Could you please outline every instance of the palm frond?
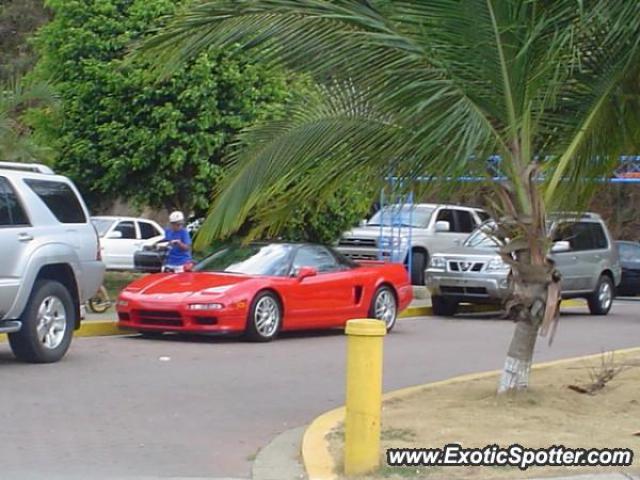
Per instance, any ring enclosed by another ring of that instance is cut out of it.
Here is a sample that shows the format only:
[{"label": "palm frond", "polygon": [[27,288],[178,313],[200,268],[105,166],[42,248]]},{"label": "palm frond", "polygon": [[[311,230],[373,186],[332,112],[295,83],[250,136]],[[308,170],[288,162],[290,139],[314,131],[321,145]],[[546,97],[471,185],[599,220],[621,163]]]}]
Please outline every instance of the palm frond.
[{"label": "palm frond", "polygon": [[24,83],[18,80],[14,80],[6,84],[0,86],[0,154],[3,159],[13,161],[41,161],[49,159],[52,153],[50,149],[39,145],[31,138],[29,129],[21,122],[22,115],[31,108],[41,107],[56,108],[58,103],[58,97],[50,86],[44,82],[30,83]]}]

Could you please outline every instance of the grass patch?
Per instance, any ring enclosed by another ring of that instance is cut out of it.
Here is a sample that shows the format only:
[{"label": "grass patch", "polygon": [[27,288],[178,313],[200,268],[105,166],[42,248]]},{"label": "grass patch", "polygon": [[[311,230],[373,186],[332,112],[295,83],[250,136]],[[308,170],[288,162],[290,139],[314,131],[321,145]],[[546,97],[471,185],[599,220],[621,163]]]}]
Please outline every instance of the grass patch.
[{"label": "grass patch", "polygon": [[[386,466],[384,451],[388,448],[440,448],[447,444],[458,443],[465,447],[483,447],[494,444],[504,447],[517,443],[527,448],[538,448],[559,445],[576,448],[629,448],[638,454],[640,445],[640,352],[615,356],[615,364],[625,366],[604,387],[593,394],[582,394],[570,389],[569,385],[589,385],[594,379],[594,372],[605,367],[601,358],[552,366],[532,371],[531,387],[528,391],[500,396],[495,395],[498,377],[489,377],[422,389],[410,395],[384,404],[382,416],[381,455],[381,467],[378,472],[358,479],[392,479],[415,478],[462,480],[479,478],[491,480],[574,475],[598,472],[640,474],[640,461],[635,457],[632,467],[530,467],[526,472],[514,467],[415,467],[394,468]],[[328,436],[336,464],[343,465],[344,435],[340,435],[341,426]]]}]

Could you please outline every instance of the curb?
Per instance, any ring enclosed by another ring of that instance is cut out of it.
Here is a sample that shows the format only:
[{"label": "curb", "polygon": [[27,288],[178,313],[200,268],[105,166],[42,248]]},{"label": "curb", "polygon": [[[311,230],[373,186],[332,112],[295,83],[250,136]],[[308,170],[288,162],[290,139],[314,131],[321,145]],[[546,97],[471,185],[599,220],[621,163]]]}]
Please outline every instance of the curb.
[{"label": "curb", "polygon": [[[108,336],[130,334],[133,332],[125,330],[119,328],[116,321],[110,321],[85,321],[81,323],[81,327],[77,330],[74,331],[74,337],[91,337]],[[0,334],[0,343],[6,342],[8,337],[4,334]]]},{"label": "curb", "polygon": [[[337,467],[329,450],[329,444],[326,438],[328,433],[344,421],[346,407],[342,406],[327,412],[314,419],[304,433],[302,445],[302,458],[309,480],[338,480]],[[499,375],[501,370],[489,371],[462,375],[439,381],[409,387],[389,392],[383,395],[382,402],[396,400],[422,390],[438,387],[460,382],[474,380]],[[551,361],[533,365],[532,369],[537,370],[582,360],[588,360],[600,358],[602,354],[600,353]],[[620,354],[640,352],[640,347],[616,350],[612,353]]]}]

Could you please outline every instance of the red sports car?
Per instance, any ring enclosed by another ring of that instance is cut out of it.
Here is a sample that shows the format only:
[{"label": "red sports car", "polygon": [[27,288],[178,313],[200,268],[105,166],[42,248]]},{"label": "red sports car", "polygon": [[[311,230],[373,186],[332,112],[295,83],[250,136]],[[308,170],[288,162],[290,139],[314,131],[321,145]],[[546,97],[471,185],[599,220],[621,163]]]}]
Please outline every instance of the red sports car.
[{"label": "red sports car", "polygon": [[162,273],[147,276],[135,281],[123,290],[117,302],[119,326],[151,334],[163,332],[216,333],[244,333],[252,341],[269,341],[276,337],[279,331],[341,327],[350,319],[374,317],[385,321],[389,331],[394,327],[398,313],[409,305],[412,299],[412,289],[404,265],[380,262],[354,263],[328,247],[314,244],[280,243],[258,243],[247,245],[236,245],[223,248],[196,265],[192,271],[183,273]]}]

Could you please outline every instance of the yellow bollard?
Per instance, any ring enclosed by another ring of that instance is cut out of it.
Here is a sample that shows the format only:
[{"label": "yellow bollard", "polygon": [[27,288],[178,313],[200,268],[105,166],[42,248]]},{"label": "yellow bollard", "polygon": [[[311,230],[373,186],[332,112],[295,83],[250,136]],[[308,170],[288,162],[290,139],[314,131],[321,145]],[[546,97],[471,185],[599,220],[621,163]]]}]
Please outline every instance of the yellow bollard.
[{"label": "yellow bollard", "polygon": [[345,332],[348,337],[347,356],[346,416],[345,433],[345,475],[356,475],[369,472],[379,467],[380,445],[382,382],[383,337],[386,335],[386,327],[383,321],[368,319],[348,320]]}]

